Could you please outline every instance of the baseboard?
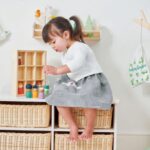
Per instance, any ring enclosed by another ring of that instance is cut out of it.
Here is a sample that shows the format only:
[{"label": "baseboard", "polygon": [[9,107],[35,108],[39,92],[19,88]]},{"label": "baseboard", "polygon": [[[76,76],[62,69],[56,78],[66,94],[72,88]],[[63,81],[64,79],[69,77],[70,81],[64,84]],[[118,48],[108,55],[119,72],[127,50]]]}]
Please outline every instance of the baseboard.
[{"label": "baseboard", "polygon": [[148,132],[145,131],[144,132],[142,131],[137,131],[139,132],[135,131],[124,131],[126,132],[122,131],[124,132],[117,132],[117,135],[124,136],[150,136],[150,131],[146,131]]}]

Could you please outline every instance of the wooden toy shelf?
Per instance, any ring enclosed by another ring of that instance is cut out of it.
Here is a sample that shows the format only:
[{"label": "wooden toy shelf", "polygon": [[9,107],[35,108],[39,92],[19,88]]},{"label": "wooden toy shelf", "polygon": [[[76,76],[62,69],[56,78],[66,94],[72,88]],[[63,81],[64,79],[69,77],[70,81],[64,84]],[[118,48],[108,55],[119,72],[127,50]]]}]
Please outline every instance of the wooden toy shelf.
[{"label": "wooden toy shelf", "polygon": [[[83,31],[83,36],[85,41],[99,41],[100,39],[100,31],[90,30],[92,31]],[[37,39],[42,39],[41,33],[42,35],[42,29],[36,28],[34,28],[33,35],[34,38]]]},{"label": "wooden toy shelf", "polygon": [[84,40],[87,41],[99,41],[100,39],[100,32],[98,31],[93,31],[95,30],[91,31],[85,31],[83,32]]},{"label": "wooden toy shelf", "polygon": [[[43,68],[46,63],[46,51],[38,50],[40,51],[28,50],[18,50],[16,56],[17,56],[16,61],[17,59],[16,66],[16,71],[17,75],[16,87],[15,92],[17,96],[21,96],[24,95],[25,91],[25,88],[26,84],[30,84],[35,85],[35,84],[40,85],[44,85],[45,83],[45,76],[43,72]],[[18,88],[21,86],[25,87],[24,88],[24,92],[21,94],[18,93]]]}]

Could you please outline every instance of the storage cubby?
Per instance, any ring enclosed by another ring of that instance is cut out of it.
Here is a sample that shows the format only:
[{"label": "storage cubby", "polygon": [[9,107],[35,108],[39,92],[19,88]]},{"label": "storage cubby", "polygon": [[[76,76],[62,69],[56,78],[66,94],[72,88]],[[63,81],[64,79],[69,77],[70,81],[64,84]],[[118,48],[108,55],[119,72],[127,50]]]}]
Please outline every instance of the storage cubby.
[{"label": "storage cubby", "polygon": [[39,51],[37,52],[36,53],[36,65],[38,66],[42,66],[46,63],[45,62],[46,57],[44,52]]},{"label": "storage cubby", "polygon": [[33,52],[26,52],[26,65],[29,66],[33,66],[35,61],[34,62],[35,57],[35,53]]},{"label": "storage cubby", "polygon": [[[25,93],[25,88],[27,83],[34,85],[39,82],[41,82],[40,86],[45,84],[45,76],[43,70],[44,65],[46,65],[46,51],[40,50],[18,50],[16,56],[17,56],[16,59],[17,63],[16,64],[16,71],[17,81],[15,81],[15,84],[16,86],[14,90],[17,96],[23,96]],[[21,81],[22,81],[23,91],[24,94],[18,92],[20,87],[19,86]]]},{"label": "storage cubby", "polygon": [[[109,110],[97,110],[97,119],[92,138],[91,140],[86,140],[74,142],[70,142],[67,137],[69,136],[69,130],[70,130],[64,120],[59,114],[55,106],[52,106],[52,127],[53,131],[52,134],[51,149],[56,150],[70,150],[74,149],[79,150],[117,150],[116,145],[117,134],[116,125],[116,119],[117,107],[116,103],[113,103],[111,109]],[[79,127],[78,131],[80,135],[83,131],[85,127],[86,122],[85,121],[85,116],[83,116],[83,109],[81,108],[72,108],[72,110],[76,120]]]},{"label": "storage cubby", "polygon": [[113,134],[103,134],[105,133],[99,134],[95,134],[93,135],[91,140],[80,140],[76,142],[72,142],[68,140],[69,133],[65,134],[61,133],[56,133],[55,136],[55,150],[112,150],[113,144]]},{"label": "storage cubby", "polygon": [[27,67],[26,70],[26,78],[27,82],[29,80],[34,80],[35,68],[36,67]]},{"label": "storage cubby", "polygon": [[19,51],[18,54],[17,59],[18,57],[18,65],[21,66],[25,65],[25,52],[23,51]]},{"label": "storage cubby", "polygon": [[18,69],[18,81],[24,81],[25,79],[25,67],[19,66]]},{"label": "storage cubby", "polygon": [[35,80],[43,80],[44,79],[43,68],[44,67],[36,67],[36,72],[35,77],[36,75]]},{"label": "storage cubby", "polygon": [[[97,110],[97,116],[95,124],[95,127],[93,128],[100,129],[110,129],[114,126],[112,124],[113,110],[113,105],[110,110]],[[74,116],[79,128],[85,128],[86,126],[86,119],[84,115],[83,109],[81,108],[76,108],[71,110],[74,110],[72,111]],[[63,128],[68,128],[68,124],[65,121],[61,115],[58,115],[58,127]]]},{"label": "storage cubby", "polygon": [[0,127],[6,126],[9,127],[22,127],[27,128],[36,127],[49,127],[50,125],[50,106],[45,104],[0,104]]},{"label": "storage cubby", "polygon": [[50,141],[51,137],[50,133],[34,133],[28,132],[30,133],[24,132],[0,132],[0,149],[3,150],[50,150]]}]

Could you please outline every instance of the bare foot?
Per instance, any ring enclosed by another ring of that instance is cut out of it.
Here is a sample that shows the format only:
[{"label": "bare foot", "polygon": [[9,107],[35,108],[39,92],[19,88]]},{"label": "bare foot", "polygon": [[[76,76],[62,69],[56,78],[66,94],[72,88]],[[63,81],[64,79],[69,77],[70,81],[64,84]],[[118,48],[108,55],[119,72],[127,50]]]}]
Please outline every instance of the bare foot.
[{"label": "bare foot", "polygon": [[73,142],[76,142],[78,139],[78,127],[76,126],[72,126],[70,129],[70,133],[68,139]]},{"label": "bare foot", "polygon": [[84,140],[91,139],[93,134],[93,129],[88,129],[86,127],[79,137],[80,140]]}]

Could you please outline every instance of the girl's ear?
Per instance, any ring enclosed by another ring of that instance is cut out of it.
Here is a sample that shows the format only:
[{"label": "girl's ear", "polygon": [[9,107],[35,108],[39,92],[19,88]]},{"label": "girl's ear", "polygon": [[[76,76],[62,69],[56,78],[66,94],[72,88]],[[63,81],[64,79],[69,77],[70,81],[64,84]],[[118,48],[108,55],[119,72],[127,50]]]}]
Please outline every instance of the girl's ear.
[{"label": "girl's ear", "polygon": [[63,38],[67,40],[70,39],[70,32],[68,31],[64,31],[63,34]]}]

